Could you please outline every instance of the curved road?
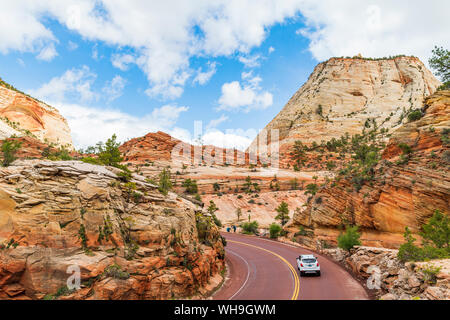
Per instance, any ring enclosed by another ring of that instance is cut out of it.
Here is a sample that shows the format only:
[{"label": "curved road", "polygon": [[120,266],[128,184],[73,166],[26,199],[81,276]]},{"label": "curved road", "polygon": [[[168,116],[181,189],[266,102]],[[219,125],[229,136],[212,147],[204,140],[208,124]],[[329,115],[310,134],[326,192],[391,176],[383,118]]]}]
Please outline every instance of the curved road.
[{"label": "curved road", "polygon": [[[261,238],[229,233],[223,233],[227,240],[226,257],[228,268],[229,278],[218,292],[213,296],[213,300],[354,300],[369,299],[365,290],[348,272],[333,262],[322,256],[305,249]],[[321,277],[311,276],[300,277],[295,260],[300,254],[312,254],[317,257],[321,267]]]}]

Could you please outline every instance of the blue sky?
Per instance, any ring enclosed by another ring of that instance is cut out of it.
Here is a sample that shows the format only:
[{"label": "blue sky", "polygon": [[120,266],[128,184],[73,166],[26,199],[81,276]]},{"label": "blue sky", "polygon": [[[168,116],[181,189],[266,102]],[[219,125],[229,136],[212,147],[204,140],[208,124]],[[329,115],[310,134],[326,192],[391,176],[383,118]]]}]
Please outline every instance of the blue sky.
[{"label": "blue sky", "polygon": [[[431,0],[425,7],[421,0],[411,7],[411,1],[340,1],[338,6],[334,1],[283,0],[251,1],[178,1],[113,1],[65,0],[56,2],[19,0],[7,5],[0,15],[0,77],[22,90],[53,105],[68,119],[75,145],[84,148],[117,133],[121,141],[160,129],[184,140],[193,141],[194,121],[201,120],[209,132],[203,137],[206,143],[244,149],[254,137],[278,112],[307,79],[317,63],[330,57],[347,55],[384,56],[401,53],[419,56],[425,63],[434,44],[448,47],[449,22],[442,7],[449,4]],[[10,21],[23,21],[20,25]]]}]

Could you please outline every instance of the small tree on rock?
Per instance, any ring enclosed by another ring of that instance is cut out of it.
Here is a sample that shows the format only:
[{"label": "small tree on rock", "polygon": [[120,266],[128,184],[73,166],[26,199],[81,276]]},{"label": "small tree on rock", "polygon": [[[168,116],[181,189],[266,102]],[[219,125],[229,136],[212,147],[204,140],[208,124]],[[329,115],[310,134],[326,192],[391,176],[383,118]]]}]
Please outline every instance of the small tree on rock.
[{"label": "small tree on rock", "polygon": [[357,245],[361,245],[360,238],[360,232],[359,234],[357,225],[352,227],[348,226],[345,233],[341,234],[338,238],[338,247],[343,249],[347,251],[350,251],[353,247]]},{"label": "small tree on rock", "polygon": [[172,184],[170,178],[170,172],[166,167],[159,175],[159,190],[162,194],[167,196],[169,191],[172,189]]},{"label": "small tree on rock", "polygon": [[3,158],[2,165],[5,167],[9,166],[9,165],[17,159],[15,155],[16,155],[17,150],[21,147],[21,142],[15,141],[4,141],[1,147],[1,150],[3,154]]},{"label": "small tree on rock", "polygon": [[275,210],[279,213],[278,214],[275,218],[276,220],[280,220],[281,224],[284,225],[289,221],[289,210],[288,205],[287,203],[283,201]]}]

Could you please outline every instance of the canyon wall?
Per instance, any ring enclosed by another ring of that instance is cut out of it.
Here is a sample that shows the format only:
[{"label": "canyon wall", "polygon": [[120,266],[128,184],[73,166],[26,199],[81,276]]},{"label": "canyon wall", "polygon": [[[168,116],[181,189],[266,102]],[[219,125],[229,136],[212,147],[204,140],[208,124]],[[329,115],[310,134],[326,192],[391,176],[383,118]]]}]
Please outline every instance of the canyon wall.
[{"label": "canyon wall", "polygon": [[[400,56],[392,59],[338,58],[332,58],[316,66],[306,83],[298,90],[280,112],[265,128],[270,134],[270,130],[275,129],[279,130],[281,149],[281,158],[288,153],[288,149],[297,139],[308,145],[314,142],[318,143],[342,136],[347,132],[351,135],[361,132],[367,119],[371,118],[380,119],[388,119],[382,126],[386,128],[396,127],[403,111],[412,109],[421,108],[425,97],[433,93],[441,84],[418,58],[412,57]],[[249,150],[253,150],[257,147],[259,136],[252,144]]]},{"label": "canyon wall", "polygon": [[[173,193],[163,196],[155,186],[145,181],[144,177],[134,174],[131,182],[125,182],[119,177],[120,169],[93,165],[76,161],[55,161],[27,160],[15,162],[12,166],[0,169],[0,299],[165,299],[189,297],[199,293],[224,267],[224,250],[222,238],[210,218],[197,206]],[[81,290],[69,291],[66,282],[74,267],[79,268],[81,277]]]},{"label": "canyon wall", "polygon": [[[315,245],[314,239],[336,244],[336,239],[345,224],[357,224],[362,232],[361,240],[364,245],[380,247],[396,248],[404,241],[402,235],[407,225],[416,235],[424,223],[438,210],[449,215],[450,201],[450,91],[440,91],[425,99],[422,109],[424,115],[421,119],[404,124],[393,133],[382,155],[382,160],[374,167],[374,179],[364,183],[359,191],[356,191],[351,180],[343,179],[332,184],[322,187],[304,209],[297,211],[289,228],[292,235],[302,226],[309,232],[309,236],[298,240]],[[406,156],[401,146],[409,146],[410,150]]]},{"label": "canyon wall", "polygon": [[25,94],[15,89],[11,86],[0,79],[0,140],[8,138],[13,135],[34,137],[42,142],[51,143],[59,146],[63,146],[69,149],[73,149],[70,129],[67,122],[56,109]]}]

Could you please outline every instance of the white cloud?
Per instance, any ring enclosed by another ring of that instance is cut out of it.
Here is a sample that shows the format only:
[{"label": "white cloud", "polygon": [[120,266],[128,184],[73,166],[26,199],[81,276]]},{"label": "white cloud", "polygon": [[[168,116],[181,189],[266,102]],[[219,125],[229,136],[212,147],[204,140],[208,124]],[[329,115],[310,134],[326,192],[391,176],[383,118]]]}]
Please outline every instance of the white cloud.
[{"label": "white cloud", "polygon": [[[216,1],[192,0],[140,1],[104,0],[94,1],[88,0],[40,1],[17,0],[2,4],[0,15],[0,51],[18,50],[35,52],[56,40],[52,32],[43,25],[48,17],[56,19],[70,30],[79,34],[85,39],[132,50],[137,64],[146,73],[150,87],[147,92],[171,98],[179,96],[182,92],[182,86],[172,82],[190,68],[190,58],[200,56],[216,56],[230,55],[236,52],[246,54],[254,47],[259,46],[266,37],[268,28],[273,25],[297,14],[301,1],[285,0],[267,0],[263,2],[251,0],[220,0]],[[171,94],[165,94],[165,87]]]},{"label": "white cloud", "polygon": [[50,43],[50,44],[43,48],[36,58],[40,60],[46,61],[50,61],[58,55],[58,54],[55,48],[54,43]]},{"label": "white cloud", "polygon": [[388,0],[370,1],[349,0],[345,1],[323,0],[325,1],[305,1],[301,9],[301,13],[305,18],[307,28],[302,29],[297,32],[311,40],[309,49],[317,60],[324,60],[334,56],[353,56],[359,53],[367,57],[380,57],[399,54],[413,55],[417,56],[426,64],[431,54],[431,49],[436,45],[449,47],[449,40],[450,20],[447,15],[450,10],[450,2],[434,0],[424,1]]},{"label": "white cloud", "polygon": [[69,40],[69,41],[67,46],[69,51],[73,51],[77,49],[79,46],[78,44],[74,42]]},{"label": "white cloud", "polygon": [[94,60],[98,61],[99,59],[99,54],[97,46],[97,44],[95,44],[92,49],[92,55],[91,55]]},{"label": "white cloud", "polygon": [[136,62],[136,58],[132,55],[128,54],[113,54],[111,58],[111,63],[112,61],[113,66],[123,71],[129,70],[128,69],[130,64],[131,64]]},{"label": "white cloud", "polygon": [[42,100],[47,101],[66,101],[70,99],[75,99],[85,101],[90,101],[98,98],[98,95],[90,89],[97,76],[96,74],[90,71],[89,67],[83,65],[80,69],[74,68],[66,71],[62,76],[53,78],[47,83],[43,85],[38,89],[34,90],[29,90],[30,94],[37,97]]},{"label": "white cloud", "polygon": [[240,56],[238,59],[244,66],[248,68],[252,68],[260,66],[260,61],[259,61],[261,57],[258,55],[254,55],[252,56]]},{"label": "white cloud", "polygon": [[217,130],[211,130],[206,132],[202,137],[202,139],[205,145],[213,145],[217,147],[224,148],[235,148],[239,150],[244,151],[248,148],[257,135],[256,130],[237,130],[229,129],[224,132]]},{"label": "white cloud", "polygon": [[25,67],[25,63],[21,58],[17,58],[16,60],[19,65],[23,67]]},{"label": "white cloud", "polygon": [[88,146],[93,145],[99,141],[105,141],[115,133],[118,137],[118,141],[125,141],[131,138],[145,135],[149,132],[161,130],[178,137],[186,134],[184,129],[177,128],[173,128],[182,112],[186,112],[189,108],[182,106],[165,105],[160,108],[156,108],[150,113],[141,117],[136,117],[118,110],[110,109],[103,109],[88,107],[76,104],[69,104],[54,102],[50,103],[59,109],[61,113],[67,120],[72,131],[72,136],[74,143],[77,148],[84,148]]},{"label": "white cloud", "polygon": [[215,128],[222,123],[228,120],[229,118],[228,116],[222,115],[219,118],[215,119],[213,119],[207,124],[206,129],[207,131]]},{"label": "white cloud", "polygon": [[110,81],[108,81],[102,90],[105,95],[106,99],[110,102],[122,96],[123,92],[125,86],[127,81],[125,79],[118,75],[117,75]]},{"label": "white cloud", "polygon": [[197,74],[193,81],[194,84],[197,83],[201,85],[203,85],[207,83],[216,72],[216,63],[214,62],[212,63],[208,63],[209,67],[209,70],[204,72],[203,73],[202,68],[200,68],[197,70]]},{"label": "white cloud", "polygon": [[274,52],[275,50],[275,48],[271,46],[270,46],[268,50],[269,55],[270,54]]},{"label": "white cloud", "polygon": [[259,84],[262,80],[259,76],[253,76],[253,72],[243,72],[242,75],[243,85],[239,81],[235,81],[223,84],[221,91],[223,92],[219,100],[219,105],[218,110],[237,111],[241,111],[248,112],[255,109],[265,109],[273,104],[273,95],[267,91],[262,91],[262,90]]}]

